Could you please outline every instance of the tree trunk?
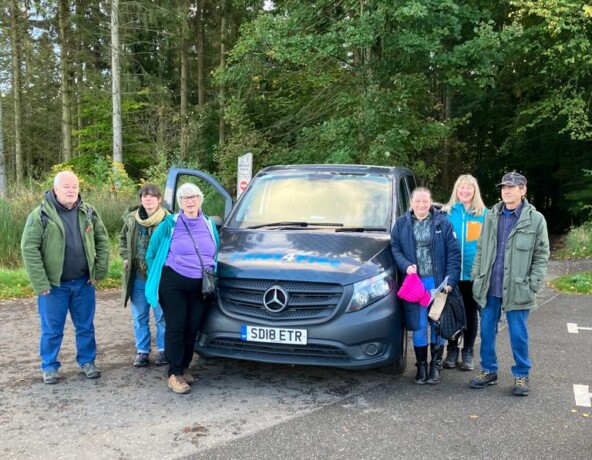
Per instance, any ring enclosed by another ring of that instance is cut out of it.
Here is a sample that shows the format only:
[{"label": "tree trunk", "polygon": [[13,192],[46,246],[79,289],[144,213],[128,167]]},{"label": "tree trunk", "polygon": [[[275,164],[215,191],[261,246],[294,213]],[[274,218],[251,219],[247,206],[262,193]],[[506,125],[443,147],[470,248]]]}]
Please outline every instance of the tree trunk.
[{"label": "tree trunk", "polygon": [[2,97],[0,93],[0,198],[5,198],[7,190],[7,183],[6,164],[4,146],[4,140],[3,136],[4,128],[2,113]]},{"label": "tree trunk", "polygon": [[60,0],[58,7],[58,18],[59,44],[61,49],[60,58],[61,93],[62,109],[62,145],[64,161],[69,161],[72,157],[72,142],[71,95],[70,68],[70,63],[71,53],[69,45],[69,41],[70,29],[69,25],[70,21],[69,2],[66,0]]},{"label": "tree trunk", "polygon": [[183,0],[181,4],[181,38],[180,61],[180,117],[181,121],[180,138],[180,156],[181,160],[185,160],[187,156],[188,146],[188,58],[188,32],[187,17],[189,9],[187,0]]},{"label": "tree trunk", "polygon": [[120,66],[119,24],[119,0],[112,0],[111,11],[111,45],[112,63],[111,67],[112,73],[112,112],[113,134],[113,162],[123,163],[122,146],[122,126],[121,103]]},{"label": "tree trunk", "polygon": [[[226,17],[225,2],[223,2],[221,15],[220,36],[220,69],[223,74],[226,68],[226,23],[227,19]],[[220,86],[219,95],[220,104],[219,111],[219,143],[222,144],[225,142],[225,122],[224,118],[225,104],[225,86],[223,82]]]},{"label": "tree trunk", "polygon": [[10,5],[11,9],[11,38],[12,60],[12,84],[14,109],[15,155],[16,177],[16,189],[20,188],[23,183],[23,168],[22,141],[21,137],[22,121],[21,109],[22,105],[21,98],[21,66],[20,43],[20,13],[18,0],[12,0]]},{"label": "tree trunk", "polygon": [[[452,161],[451,154],[451,137],[449,134],[444,142],[443,151],[442,174],[442,183],[443,189],[447,191],[452,189],[451,166]],[[452,111],[453,97],[450,93],[450,89],[447,85],[445,88],[444,103],[444,122],[447,126],[450,124],[452,117]]]},{"label": "tree trunk", "polygon": [[204,41],[204,0],[198,0],[197,5],[197,10],[195,18],[196,22],[197,48],[197,77],[198,105],[200,109],[203,109],[205,104],[205,64]]}]

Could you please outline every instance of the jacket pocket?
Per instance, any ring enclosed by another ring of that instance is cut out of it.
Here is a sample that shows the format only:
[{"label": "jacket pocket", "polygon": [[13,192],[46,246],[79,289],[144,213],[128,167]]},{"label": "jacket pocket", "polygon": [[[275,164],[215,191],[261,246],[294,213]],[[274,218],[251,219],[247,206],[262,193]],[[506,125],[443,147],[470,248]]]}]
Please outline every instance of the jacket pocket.
[{"label": "jacket pocket", "polygon": [[514,300],[517,305],[521,305],[526,304],[533,303],[535,298],[535,293],[530,287],[530,280],[528,277],[524,278],[517,277],[514,279],[515,283],[515,291]]},{"label": "jacket pocket", "polygon": [[521,231],[516,233],[516,248],[520,250],[532,250],[534,246],[534,241],[535,233],[531,231]]},{"label": "jacket pocket", "polygon": [[474,296],[478,297],[482,297],[483,283],[484,285],[485,278],[485,274],[480,274],[480,275],[476,277],[473,281],[472,292]]}]

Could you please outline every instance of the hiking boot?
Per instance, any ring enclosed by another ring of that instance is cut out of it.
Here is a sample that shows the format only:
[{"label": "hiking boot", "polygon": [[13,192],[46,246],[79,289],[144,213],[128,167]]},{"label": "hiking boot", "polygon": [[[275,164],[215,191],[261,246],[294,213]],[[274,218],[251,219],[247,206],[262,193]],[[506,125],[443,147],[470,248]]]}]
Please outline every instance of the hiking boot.
[{"label": "hiking boot", "polygon": [[447,348],[447,356],[443,363],[443,367],[447,369],[452,369],[456,368],[458,360],[459,354],[459,348],[456,346],[450,346],[450,344]]},{"label": "hiking boot", "polygon": [[184,369],[183,376],[182,376],[186,383],[190,385],[196,381],[199,379],[191,373],[189,370],[190,369]]},{"label": "hiking boot", "polygon": [[184,380],[183,376],[178,376],[173,374],[169,376],[168,383],[169,388],[171,388],[175,393],[180,394],[184,394],[189,392],[190,388],[188,384]]},{"label": "hiking boot", "polygon": [[155,360],[155,364],[156,366],[160,366],[168,364],[168,362],[165,356],[165,355],[164,351],[158,351],[157,356]]},{"label": "hiking boot", "polygon": [[527,396],[529,393],[529,381],[528,377],[524,377],[520,378],[515,378],[515,382],[513,390],[513,394],[517,396]]},{"label": "hiking boot", "polygon": [[470,381],[470,387],[478,389],[484,388],[489,385],[493,385],[497,384],[497,373],[490,373],[485,371],[481,371],[479,375]]},{"label": "hiking boot", "polygon": [[83,371],[88,379],[95,379],[100,377],[101,375],[101,371],[95,366],[94,362],[87,362],[81,366],[82,371]]},{"label": "hiking boot", "polygon": [[143,367],[147,366],[149,359],[149,355],[148,353],[138,352],[134,360],[133,365],[135,367]]},{"label": "hiking boot", "polygon": [[53,369],[47,371],[43,371],[43,382],[46,384],[54,384],[58,383],[59,379],[58,371]]},{"label": "hiking boot", "polygon": [[460,368],[461,370],[466,371],[472,371],[475,369],[473,348],[463,348],[462,353],[462,362]]}]

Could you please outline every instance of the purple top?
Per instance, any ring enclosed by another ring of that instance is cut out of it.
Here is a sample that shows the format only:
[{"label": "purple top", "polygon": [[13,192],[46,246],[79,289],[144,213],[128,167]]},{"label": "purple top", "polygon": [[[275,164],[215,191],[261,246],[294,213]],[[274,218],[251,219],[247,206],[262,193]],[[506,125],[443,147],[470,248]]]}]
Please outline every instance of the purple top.
[{"label": "purple top", "polygon": [[196,218],[189,218],[180,213],[175,227],[173,233],[169,252],[165,264],[171,268],[176,272],[186,277],[197,279],[202,278],[202,268],[199,259],[192,241],[183,222],[184,219],[199,249],[205,268],[213,269],[215,265],[214,257],[216,250],[214,241],[207,224],[204,220],[201,210]]}]

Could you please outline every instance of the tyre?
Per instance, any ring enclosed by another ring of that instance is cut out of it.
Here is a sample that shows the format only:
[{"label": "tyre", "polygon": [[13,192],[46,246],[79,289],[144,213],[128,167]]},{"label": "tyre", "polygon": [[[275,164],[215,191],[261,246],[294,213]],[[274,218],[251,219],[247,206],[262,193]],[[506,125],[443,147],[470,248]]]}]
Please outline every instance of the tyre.
[{"label": "tyre", "polygon": [[407,330],[403,329],[401,336],[401,341],[400,346],[402,351],[401,355],[390,364],[381,368],[382,371],[390,375],[403,375],[406,369],[407,359],[408,343]]}]

